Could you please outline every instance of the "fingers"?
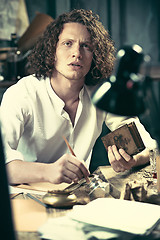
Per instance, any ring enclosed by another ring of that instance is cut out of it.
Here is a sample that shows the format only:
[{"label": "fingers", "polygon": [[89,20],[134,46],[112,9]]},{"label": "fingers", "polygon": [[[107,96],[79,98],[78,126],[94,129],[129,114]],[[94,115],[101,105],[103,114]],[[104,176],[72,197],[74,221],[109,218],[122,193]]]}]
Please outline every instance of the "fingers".
[{"label": "fingers", "polygon": [[75,182],[77,182],[84,177],[89,176],[90,173],[86,167],[84,162],[79,160],[74,156],[69,154],[66,154],[62,156],[62,157],[59,161],[60,165],[60,169],[61,181],[66,181],[64,182],[70,183],[74,181]]},{"label": "fingers", "polygon": [[123,166],[123,164],[121,162],[121,158],[119,154],[117,153],[115,153],[115,150],[114,152],[111,146],[109,147],[108,148],[108,155],[109,161],[113,169],[117,172],[122,172],[126,170]]},{"label": "fingers", "polygon": [[116,146],[114,144],[113,146],[109,146],[108,149],[108,157],[111,165],[116,172],[123,172],[123,171],[131,169],[135,164],[135,160],[122,149],[118,149],[120,150],[118,151]]},{"label": "fingers", "polygon": [[78,160],[76,157],[73,157],[73,158],[69,160],[70,165],[71,163],[70,168],[70,170],[76,174],[78,178],[78,180],[79,180],[84,177],[88,177],[90,173],[86,166],[85,167],[85,162],[83,161]]},{"label": "fingers", "polygon": [[83,174],[82,172],[77,165],[74,164],[70,161],[68,161],[66,165],[66,167],[65,174],[70,177],[70,179],[74,181],[75,182],[76,182],[85,176]]}]

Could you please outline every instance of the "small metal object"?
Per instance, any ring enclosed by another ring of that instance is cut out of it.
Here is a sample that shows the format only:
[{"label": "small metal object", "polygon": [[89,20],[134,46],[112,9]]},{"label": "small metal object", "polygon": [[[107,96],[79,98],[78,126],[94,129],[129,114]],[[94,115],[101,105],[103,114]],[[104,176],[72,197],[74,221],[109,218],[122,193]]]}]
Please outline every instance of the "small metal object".
[{"label": "small metal object", "polygon": [[70,207],[76,204],[77,202],[77,198],[75,194],[74,195],[74,191],[81,187],[83,185],[87,184],[85,178],[82,178],[78,183],[72,184],[72,185],[68,187],[63,190],[58,190],[48,191],[48,193],[43,196],[42,201],[47,205],[54,207]]},{"label": "small metal object", "polygon": [[105,192],[108,185],[108,183],[101,180],[99,176],[95,174],[92,174],[90,179],[90,183],[87,184],[89,188],[90,192],[89,191],[89,195],[91,194],[98,188]]},{"label": "small metal object", "polygon": [[90,179],[90,183],[88,184],[87,184],[90,190],[89,195],[93,194],[96,191],[101,190],[101,194],[102,196],[103,191],[105,196],[110,195],[115,198],[119,199],[121,194],[121,193],[113,184],[112,185],[108,179],[107,182],[100,180],[102,179],[98,176],[100,175],[92,174]]},{"label": "small metal object", "polygon": [[45,204],[53,207],[58,207],[56,208],[61,207],[59,208],[64,207],[71,207],[77,203],[77,199],[75,195],[75,194],[72,193],[68,191],[62,190],[64,191],[58,190],[54,191],[48,191],[48,193],[43,196],[42,200]]}]

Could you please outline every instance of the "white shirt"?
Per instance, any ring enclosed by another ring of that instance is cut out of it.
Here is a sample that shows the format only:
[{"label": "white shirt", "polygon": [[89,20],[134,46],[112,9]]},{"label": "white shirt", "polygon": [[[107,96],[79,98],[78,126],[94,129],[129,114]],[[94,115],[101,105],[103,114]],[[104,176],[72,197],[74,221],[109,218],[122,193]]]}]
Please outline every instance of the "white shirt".
[{"label": "white shirt", "polygon": [[92,87],[84,86],[79,95],[80,100],[77,110],[74,127],[67,112],[64,111],[64,102],[56,95],[51,86],[49,78],[40,80],[31,75],[20,80],[14,85],[7,89],[7,90],[4,94],[1,105],[1,116],[5,142],[6,162],[9,162],[16,159],[28,161],[35,161],[47,163],[54,162],[65,153],[69,152],[63,138],[64,135],[67,138],[77,157],[79,159],[86,161],[87,168],[89,166],[93,147],[102,130],[102,127],[104,120],[111,131],[128,122],[135,121],[146,147],[150,146],[155,143],[148,133],[140,123],[138,118],[130,118],[117,116],[112,114],[106,113],[98,109],[92,104],[90,95]]}]

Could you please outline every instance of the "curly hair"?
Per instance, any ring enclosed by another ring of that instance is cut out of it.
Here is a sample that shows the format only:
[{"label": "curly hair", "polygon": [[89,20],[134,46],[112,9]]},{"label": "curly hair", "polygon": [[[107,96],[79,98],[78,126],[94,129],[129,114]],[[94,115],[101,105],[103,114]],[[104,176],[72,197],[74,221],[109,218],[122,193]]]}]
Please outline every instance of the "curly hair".
[{"label": "curly hair", "polygon": [[51,22],[47,27],[43,34],[37,42],[28,58],[28,62],[29,66],[33,69],[35,75],[39,80],[43,76],[44,78],[51,77],[54,67],[55,56],[57,43],[59,39],[59,36],[63,29],[63,24],[71,22],[76,22],[85,25],[91,36],[91,40],[93,45],[93,57],[92,64],[90,70],[86,76],[85,80],[85,84],[90,85],[94,85],[98,84],[101,80],[110,76],[113,69],[115,58],[115,50],[114,43],[109,34],[102,24],[99,20],[99,15],[95,14],[90,10],[79,9],[75,9],[68,13],[65,13],[61,15],[56,19]]}]

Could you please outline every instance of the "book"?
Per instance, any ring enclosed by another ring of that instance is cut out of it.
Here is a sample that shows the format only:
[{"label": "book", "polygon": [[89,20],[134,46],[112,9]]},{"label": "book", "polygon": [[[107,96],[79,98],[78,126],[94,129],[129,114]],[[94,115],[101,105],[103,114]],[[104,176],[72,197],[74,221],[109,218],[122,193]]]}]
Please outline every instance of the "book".
[{"label": "book", "polygon": [[122,148],[123,149],[130,155],[132,156],[139,153],[146,148],[145,147],[145,146],[138,130],[135,123],[134,122],[130,122],[132,123],[126,124],[109,133],[101,138],[102,141],[107,151],[108,151],[108,146],[116,145],[118,149]]}]

